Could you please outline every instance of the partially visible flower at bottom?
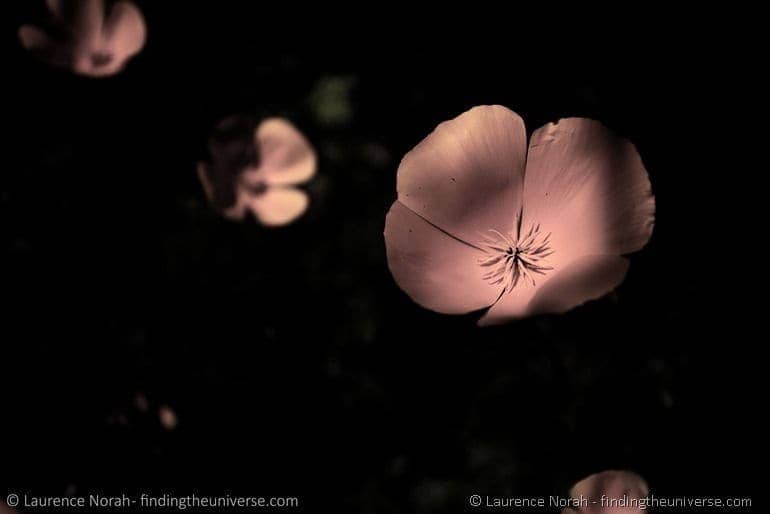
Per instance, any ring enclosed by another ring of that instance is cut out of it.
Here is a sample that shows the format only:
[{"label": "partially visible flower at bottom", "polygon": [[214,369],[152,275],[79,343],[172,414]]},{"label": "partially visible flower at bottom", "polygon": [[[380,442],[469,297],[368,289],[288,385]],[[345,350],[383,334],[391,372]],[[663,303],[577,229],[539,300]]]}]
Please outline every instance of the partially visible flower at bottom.
[{"label": "partially visible flower at bottom", "polygon": [[106,10],[104,0],[46,0],[52,19],[50,31],[31,25],[24,25],[19,29],[18,34],[22,46],[40,59],[55,66],[67,69],[76,74],[97,78],[111,76],[121,71],[127,62],[143,48],[146,38],[146,26],[141,12],[132,2],[120,1],[111,4],[111,9]]},{"label": "partially visible flower at bottom", "polygon": [[306,211],[309,201],[307,193],[295,187],[310,180],[316,173],[317,163],[315,151],[305,137],[287,120],[280,118],[268,118],[258,124],[249,117],[239,115],[226,118],[217,124],[209,140],[210,163],[202,162],[198,164],[198,176],[208,200],[214,209],[229,220],[242,220],[250,213],[264,226],[279,226],[291,223]]},{"label": "partially visible flower at bottom", "polygon": [[570,496],[576,507],[563,509],[562,514],[643,514],[647,507],[645,499],[649,494],[649,488],[645,480],[634,472],[609,470],[591,475],[583,479],[574,485],[570,491]]},{"label": "partially visible flower at bottom", "polygon": [[527,145],[524,123],[517,114],[502,106],[479,106],[441,124],[403,158],[397,173],[397,198],[387,215],[384,233],[389,267],[398,285],[415,301],[428,309],[447,314],[462,314],[488,308],[479,325],[493,325],[542,313],[560,313],[608,293],[624,279],[629,263],[623,255],[643,248],[652,234],[655,203],[647,173],[634,146],[595,121],[582,118],[563,119],[534,131]]}]

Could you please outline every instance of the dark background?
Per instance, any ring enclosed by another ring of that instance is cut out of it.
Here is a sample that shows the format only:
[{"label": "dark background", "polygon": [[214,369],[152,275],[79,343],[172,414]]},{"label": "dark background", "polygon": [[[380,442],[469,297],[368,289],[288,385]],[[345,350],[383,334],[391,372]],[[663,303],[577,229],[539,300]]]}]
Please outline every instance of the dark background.
[{"label": "dark background", "polygon": [[[747,155],[751,128],[736,117],[756,114],[740,104],[747,93],[742,67],[720,43],[688,38],[655,46],[660,29],[648,25],[639,35],[580,31],[570,37],[551,27],[530,36],[477,24],[405,29],[387,18],[376,30],[338,18],[267,13],[258,2],[140,3],[148,23],[149,43],[120,76],[98,80],[77,77],[34,60],[15,42],[17,26],[42,16],[42,1],[3,4],[4,89],[4,157],[0,173],[2,327],[0,397],[1,491],[49,494],[152,492],[300,496],[306,512],[462,512],[469,494],[534,496],[565,493],[574,482],[590,473],[615,468],[637,470],[659,495],[754,495],[759,446],[758,356],[763,236],[757,194],[764,169]],[[477,104],[502,103],[522,115],[529,132],[549,121],[572,115],[594,117],[635,142],[648,169],[657,201],[657,225],[649,245],[633,257],[629,276],[615,293],[561,316],[542,316],[501,327],[478,329],[475,315],[452,317],[435,314],[413,304],[395,284],[387,268],[382,234],[385,213],[395,198],[395,172],[401,157],[440,123]],[[206,139],[217,120],[234,113],[287,116],[307,135],[319,152],[319,175],[307,186],[312,204],[308,214],[289,227],[276,229],[224,221],[208,209],[195,175],[195,162],[206,157]],[[169,432],[158,423],[157,408],[171,405],[179,425]],[[147,413],[136,407],[137,393],[149,399]]]}]

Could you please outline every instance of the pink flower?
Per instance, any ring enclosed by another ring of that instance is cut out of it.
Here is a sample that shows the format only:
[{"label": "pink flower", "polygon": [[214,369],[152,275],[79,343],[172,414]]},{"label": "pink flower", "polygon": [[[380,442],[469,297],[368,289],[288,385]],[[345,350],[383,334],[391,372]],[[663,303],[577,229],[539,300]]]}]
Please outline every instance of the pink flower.
[{"label": "pink flower", "polygon": [[91,77],[103,77],[113,75],[121,71],[129,59],[138,53],[144,45],[146,37],[146,29],[144,20],[140,11],[133,3],[125,1],[116,2],[107,15],[103,0],[47,0],[47,5],[53,17],[51,30],[47,31],[31,25],[25,25],[20,28],[18,33],[22,45],[43,60],[57,66],[66,68],[75,73]]},{"label": "pink flower", "polygon": [[309,181],[316,173],[316,154],[306,138],[287,120],[279,118],[270,118],[263,121],[257,126],[246,117],[236,116],[224,119],[217,125],[209,142],[210,164],[198,163],[198,175],[208,199],[214,208],[225,217],[232,220],[242,220],[250,211],[260,223],[267,226],[287,225],[305,212],[309,202],[307,194],[294,186]]},{"label": "pink flower", "polygon": [[644,500],[649,494],[649,488],[646,482],[637,474],[627,471],[606,471],[591,475],[575,484],[570,491],[570,496],[574,503],[574,507],[562,510],[562,514],[643,514],[646,510],[646,502],[637,500]]},{"label": "pink flower", "polygon": [[459,314],[490,307],[478,324],[497,324],[539,313],[563,312],[612,290],[623,280],[629,263],[622,255],[644,247],[652,233],[655,204],[647,174],[635,147],[594,120],[571,117],[535,130],[527,148],[524,124],[519,115],[501,106],[478,106],[441,125],[403,158],[397,173],[398,198],[387,215],[384,233],[390,270],[399,286],[418,304],[440,313]]}]

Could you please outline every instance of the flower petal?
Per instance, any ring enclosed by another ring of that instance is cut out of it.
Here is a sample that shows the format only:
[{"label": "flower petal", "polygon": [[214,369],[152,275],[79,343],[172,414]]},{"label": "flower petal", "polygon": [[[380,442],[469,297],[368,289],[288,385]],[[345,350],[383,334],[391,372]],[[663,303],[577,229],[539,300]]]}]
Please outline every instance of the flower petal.
[{"label": "flower petal", "polygon": [[71,68],[74,60],[73,51],[69,43],[53,38],[43,30],[37,27],[29,25],[24,25],[19,28],[18,35],[22,46],[40,60],[56,67]]},{"label": "flower petal", "polygon": [[[275,163],[274,157],[289,157],[289,162],[298,152],[290,146],[298,140],[293,137],[288,138],[289,149],[286,154],[287,138],[275,130],[289,129],[302,139],[302,135],[281,119],[274,124],[268,124],[267,131],[262,133],[269,140],[267,145],[285,146],[274,152],[267,151],[267,163],[260,161],[256,146],[258,141],[255,136],[263,127],[256,128],[256,124],[250,117],[238,115],[226,118],[217,124],[209,140],[209,151],[212,163],[198,163],[198,175],[207,197],[212,206],[225,217],[232,220],[243,220],[249,210],[253,211],[258,220],[265,225],[282,225],[292,221],[306,210],[309,200],[305,193],[288,186],[278,186],[267,183],[272,171],[286,171],[287,175],[279,175],[271,182],[295,181],[300,177],[289,168],[280,169],[270,165]],[[306,177],[308,172],[299,170]],[[294,163],[301,167],[302,163]]]},{"label": "flower petal", "polygon": [[47,5],[49,10],[58,22],[68,25],[74,39],[83,42],[96,42],[100,40],[105,17],[104,12],[104,0],[47,0]]},{"label": "flower petal", "polygon": [[553,274],[536,287],[526,285],[503,296],[479,321],[479,325],[483,326],[500,324],[527,316],[550,313],[563,313],[590,300],[596,299],[609,292],[622,282],[628,269],[628,260],[620,256],[602,255],[590,255],[579,258]]},{"label": "flower petal", "polygon": [[397,188],[399,200],[411,210],[455,237],[472,244],[479,242],[480,234],[492,229],[509,234],[520,207],[525,162],[526,138],[524,123],[517,114],[502,106],[478,106],[449,121],[442,123],[403,158],[398,170]]},{"label": "flower petal", "polygon": [[139,52],[144,45],[146,37],[146,26],[140,10],[133,3],[122,1],[114,5],[104,27],[104,33],[110,49],[115,53],[115,58],[124,61]]},{"label": "flower petal", "polygon": [[287,120],[279,118],[270,118],[263,121],[258,127],[256,133],[256,142],[259,153],[259,167],[262,178],[268,185],[295,185],[305,182],[314,176],[316,169],[316,156],[312,147],[305,137]]},{"label": "flower petal", "polygon": [[250,196],[247,201],[248,204],[260,223],[267,226],[278,226],[285,225],[293,221],[305,212],[309,204],[309,200],[306,193],[294,188],[269,187],[265,193],[254,196]]},{"label": "flower petal", "polygon": [[54,43],[48,35],[44,31],[37,27],[30,25],[24,25],[19,28],[18,35],[20,41],[23,47],[27,50],[42,56],[53,53],[54,49]]},{"label": "flower petal", "polygon": [[417,303],[429,309],[446,314],[457,314],[470,312],[491,305],[500,294],[501,287],[492,286],[482,279],[483,270],[477,261],[484,256],[483,252],[447,234],[407,208],[399,201],[395,201],[387,214],[384,233],[389,268],[399,286]]},{"label": "flower petal", "polygon": [[610,292],[623,281],[629,266],[629,260],[620,256],[600,255],[591,255],[581,257],[556,273],[539,288],[530,302],[528,309],[530,315],[549,313],[563,313],[588,301],[599,298]]},{"label": "flower petal", "polygon": [[[572,487],[570,494],[571,498],[578,500],[585,497],[588,505],[577,509],[565,509],[562,514],[623,514],[644,513],[646,510],[630,506],[623,506],[628,500],[646,498],[649,494],[649,488],[645,480],[635,473],[627,471],[604,471],[590,476],[580,481]],[[620,500],[619,505],[607,505],[612,499]],[[602,504],[603,496],[605,505]]]},{"label": "flower petal", "polygon": [[584,254],[624,254],[638,250],[645,245],[651,236],[654,220],[655,203],[647,173],[633,144],[611,132],[599,122],[582,118],[569,118],[540,128],[531,136],[525,177],[523,218],[524,226],[539,222],[544,232],[551,232],[554,251],[551,261],[557,269]]}]

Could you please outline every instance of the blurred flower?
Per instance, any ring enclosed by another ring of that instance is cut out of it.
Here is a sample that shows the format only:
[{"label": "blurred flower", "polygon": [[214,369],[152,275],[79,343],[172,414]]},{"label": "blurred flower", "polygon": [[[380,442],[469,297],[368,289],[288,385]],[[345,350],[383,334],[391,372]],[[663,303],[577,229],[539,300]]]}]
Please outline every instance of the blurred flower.
[{"label": "blurred flower", "polygon": [[640,506],[646,506],[643,502],[633,501],[646,498],[649,494],[649,488],[646,482],[637,474],[627,471],[606,471],[591,475],[575,484],[570,491],[570,497],[576,504],[576,508],[565,508],[561,514],[640,514],[647,511]]},{"label": "blurred flower", "polygon": [[215,128],[209,142],[210,164],[198,163],[198,175],[208,199],[214,208],[225,217],[232,220],[242,220],[250,211],[263,226],[278,226],[288,224],[305,212],[309,202],[307,194],[294,186],[304,183],[313,177],[316,171],[316,157],[315,152],[305,137],[287,120],[279,118],[268,118],[257,125],[245,116],[234,116],[222,120]]},{"label": "blurred flower", "polygon": [[145,44],[146,34],[146,26],[140,10],[131,2],[121,1],[115,3],[106,14],[104,0],[47,0],[47,6],[52,15],[50,31],[31,25],[23,25],[18,33],[22,45],[41,59],[53,65],[65,68],[77,74],[93,77],[103,77],[113,75],[121,71],[129,59],[138,53]]},{"label": "blurred flower", "polygon": [[539,313],[563,312],[612,290],[623,280],[629,264],[621,255],[643,248],[652,233],[655,204],[647,174],[635,147],[594,120],[573,117],[543,126],[532,134],[527,151],[524,123],[517,114],[501,106],[478,106],[443,124],[406,155],[398,168],[398,198],[387,215],[384,233],[390,270],[399,286],[416,302],[434,311],[451,314],[465,313],[492,306],[479,321],[480,325],[497,324]]},{"label": "blurred flower", "polygon": [[159,421],[162,427],[168,431],[174,430],[178,423],[178,419],[174,410],[170,407],[166,405],[162,405],[158,411]]}]

